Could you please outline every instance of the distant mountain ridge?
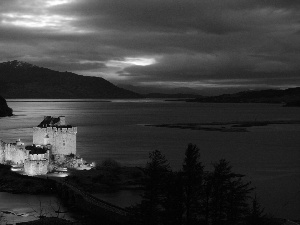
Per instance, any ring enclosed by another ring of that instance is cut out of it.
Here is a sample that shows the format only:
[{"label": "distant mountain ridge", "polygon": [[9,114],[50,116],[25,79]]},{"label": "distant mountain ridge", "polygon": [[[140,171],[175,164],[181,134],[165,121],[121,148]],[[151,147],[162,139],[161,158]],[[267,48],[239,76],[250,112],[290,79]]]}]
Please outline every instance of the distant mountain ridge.
[{"label": "distant mountain ridge", "polygon": [[186,101],[191,102],[205,102],[210,103],[208,102],[215,103],[286,103],[287,106],[297,106],[297,101],[299,106],[300,96],[300,87],[296,87],[298,88],[291,88],[284,90],[274,90],[272,89],[268,90],[252,91],[248,91],[240,92],[233,94],[227,94],[216,96],[204,97],[188,100]]},{"label": "distant mountain ridge", "polygon": [[118,87],[103,78],[78,75],[70,72],[60,72],[45,68],[36,66],[28,63],[18,61],[13,61],[0,63],[0,94],[6,98],[51,98],[55,99],[60,98],[70,99],[79,98],[105,98],[109,99],[116,98],[141,98],[141,95]]},{"label": "distant mountain ridge", "polygon": [[[60,72],[45,68],[36,66],[25,62],[15,60],[2,63],[0,63],[0,94],[6,98],[35,99],[84,99],[88,98],[93,99],[100,99],[151,98],[168,98],[189,99],[188,102],[201,102],[224,103],[287,103],[286,106],[299,106],[300,98],[300,87],[283,90],[271,90],[249,91],[245,91],[232,94],[226,94],[215,96],[202,96],[195,93],[152,93],[148,94],[142,93],[137,93],[117,86],[102,78],[79,75],[69,72]],[[186,89],[179,89],[176,91],[186,91]],[[132,88],[139,89],[133,85]]]},{"label": "distant mountain ridge", "polygon": [[147,95],[157,94],[169,96],[167,95],[178,95],[182,94],[182,95],[199,96],[204,95],[202,94],[201,94],[199,90],[190,88],[183,87],[177,88],[166,88],[158,86],[149,86],[151,87],[145,86],[138,86],[127,84],[116,84],[117,86],[140,94]]},{"label": "distant mountain ridge", "polygon": [[118,84],[117,86],[134,92],[140,94],[145,98],[174,98],[183,99],[198,98],[202,96],[196,92],[198,91],[188,88],[181,88],[165,89],[157,87],[147,87],[137,86],[125,84]]}]

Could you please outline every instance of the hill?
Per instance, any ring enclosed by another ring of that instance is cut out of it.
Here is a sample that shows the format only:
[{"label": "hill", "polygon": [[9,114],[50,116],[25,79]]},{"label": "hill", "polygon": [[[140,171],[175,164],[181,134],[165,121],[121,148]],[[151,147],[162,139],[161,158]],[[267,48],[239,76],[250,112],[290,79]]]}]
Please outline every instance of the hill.
[{"label": "hill", "polygon": [[1,96],[0,97],[0,117],[10,116],[14,115],[12,114],[13,110],[12,109],[8,107],[6,100]]},{"label": "hill", "polygon": [[192,99],[202,97],[201,95],[193,94],[188,94],[182,93],[172,94],[156,93],[150,93],[148,94],[143,94],[143,97],[148,98],[164,98],[169,99],[167,98],[171,99],[172,98],[176,100],[177,99],[182,101],[186,99]]},{"label": "hill", "polygon": [[284,90],[270,90],[250,91],[240,92],[233,94],[226,94],[217,96],[205,97],[198,98],[190,100],[186,100],[189,102],[196,102],[219,103],[286,103],[287,106],[295,106],[298,104],[293,104],[300,101],[300,87],[296,87],[298,88],[291,88]]},{"label": "hill", "polygon": [[45,68],[32,65],[28,63],[18,61],[13,61],[0,63],[0,94],[8,98],[52,98],[56,99],[61,98],[69,99],[82,98],[102,98],[106,99],[119,98],[137,98],[142,97],[138,94],[118,87],[104,79],[99,77],[92,77],[79,75],[69,72],[60,72]]}]

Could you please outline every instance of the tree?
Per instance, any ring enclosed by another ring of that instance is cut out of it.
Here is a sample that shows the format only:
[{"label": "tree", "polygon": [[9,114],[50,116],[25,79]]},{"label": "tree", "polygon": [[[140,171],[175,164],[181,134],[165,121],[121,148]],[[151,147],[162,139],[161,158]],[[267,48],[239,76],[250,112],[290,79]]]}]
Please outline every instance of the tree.
[{"label": "tree", "polygon": [[116,190],[119,188],[119,184],[121,180],[121,164],[113,159],[109,158],[107,159],[106,159],[99,165],[95,168],[99,171],[98,175],[93,178],[93,181],[96,182],[101,183],[101,185],[105,185],[102,187],[104,187],[108,190]]},{"label": "tree", "polygon": [[146,178],[145,183],[145,191],[142,197],[143,197],[141,204],[137,207],[140,212],[140,215],[142,215],[142,222],[148,224],[154,225],[160,223],[162,215],[164,209],[163,207],[166,200],[166,181],[171,171],[169,164],[166,159],[164,155],[162,155],[160,151],[156,150],[149,153],[150,162],[147,163],[145,171]]},{"label": "tree", "polygon": [[183,223],[184,206],[183,204],[184,200],[184,196],[183,185],[184,184],[183,179],[182,172],[174,172],[169,175],[167,180],[166,181],[167,186],[166,190],[167,196],[166,194],[166,199],[164,202],[164,208],[165,210],[163,214],[163,224],[170,225],[182,225]]},{"label": "tree", "polygon": [[213,173],[211,177],[212,186],[211,195],[211,216],[213,225],[228,224],[236,224],[246,217],[249,207],[247,200],[249,199],[249,195],[253,189],[250,186],[250,182],[243,183],[242,179],[244,175],[233,173],[231,170],[232,168],[226,160],[222,159],[216,164],[214,164],[214,169]]},{"label": "tree", "polygon": [[31,214],[35,217],[40,219],[43,218],[48,217],[46,216],[50,213],[49,212],[43,204],[41,200],[39,200],[39,207],[37,209],[33,207],[30,208],[34,211],[31,212],[36,214]]},{"label": "tree", "polygon": [[183,179],[184,185],[183,189],[184,193],[184,201],[186,225],[191,225],[197,221],[199,217],[201,208],[201,199],[203,196],[203,167],[200,161],[200,154],[199,149],[196,145],[190,144],[186,150],[185,155],[182,174],[183,174]]},{"label": "tree", "polygon": [[121,169],[121,167],[120,163],[114,160],[115,159],[108,158],[106,159],[102,162],[100,167],[96,168],[99,169],[100,169],[115,173],[119,173]]},{"label": "tree", "polygon": [[248,224],[251,225],[260,225],[264,224],[264,217],[265,219],[264,209],[262,209],[260,203],[258,201],[256,194],[252,200],[252,206],[249,217],[248,218]]},{"label": "tree", "polygon": [[212,195],[212,173],[210,172],[205,172],[204,175],[204,189],[203,206],[204,212],[205,224],[208,225],[211,213],[211,205],[210,203]]}]

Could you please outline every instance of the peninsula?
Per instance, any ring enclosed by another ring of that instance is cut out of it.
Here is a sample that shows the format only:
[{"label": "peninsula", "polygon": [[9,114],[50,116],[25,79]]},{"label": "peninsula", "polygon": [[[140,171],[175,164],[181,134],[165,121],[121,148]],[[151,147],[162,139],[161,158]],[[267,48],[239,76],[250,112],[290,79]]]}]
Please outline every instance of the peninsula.
[{"label": "peninsula", "polygon": [[6,101],[1,95],[0,98],[0,117],[12,116],[13,114],[13,110],[9,107],[8,106]]}]

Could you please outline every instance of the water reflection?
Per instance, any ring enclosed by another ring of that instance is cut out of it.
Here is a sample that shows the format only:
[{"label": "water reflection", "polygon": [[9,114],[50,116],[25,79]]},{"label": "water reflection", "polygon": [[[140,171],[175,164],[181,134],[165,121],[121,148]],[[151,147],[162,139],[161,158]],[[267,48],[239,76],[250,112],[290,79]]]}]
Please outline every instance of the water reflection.
[{"label": "water reflection", "polygon": [[[32,127],[37,125],[42,119],[44,115],[58,116],[63,115],[67,117],[67,122],[78,127],[77,142],[77,153],[86,160],[100,163],[107,158],[112,158],[127,166],[144,166],[148,159],[148,153],[156,149],[161,150],[166,156],[174,169],[179,169],[182,165],[185,150],[188,143],[197,144],[201,151],[201,159],[206,166],[206,170],[210,170],[211,163],[223,158],[231,162],[235,171],[245,174],[253,183],[257,187],[256,191],[267,211],[265,212],[287,218],[298,218],[300,203],[299,195],[300,179],[300,142],[299,135],[300,125],[277,125],[249,128],[250,132],[212,132],[177,129],[147,127],[137,124],[159,124],[215,122],[246,121],[299,120],[300,108],[291,108],[270,104],[203,104],[155,101],[147,102],[137,101],[131,102],[124,100],[107,103],[100,102],[8,102],[9,106],[14,109],[15,117],[0,118],[0,139],[9,142],[14,142],[16,138],[21,138],[27,144],[32,144]],[[278,210],[278,206],[282,207],[282,210]],[[287,206],[286,201],[290,201]]]},{"label": "water reflection", "polygon": [[[70,220],[72,220],[71,215],[66,212],[66,208],[64,208],[59,200],[55,196],[43,195],[14,194],[4,192],[0,192],[0,211],[3,216],[2,220],[3,224],[13,224],[35,220],[36,220],[41,216],[46,216],[48,217],[53,216]],[[58,215],[58,211],[63,212]]]},{"label": "water reflection", "polygon": [[142,199],[141,194],[142,196],[143,191],[139,190],[119,190],[121,191],[110,193],[104,193],[92,194],[96,197],[112,204],[115,205],[125,208],[125,207],[129,207],[136,204],[140,203]]}]

